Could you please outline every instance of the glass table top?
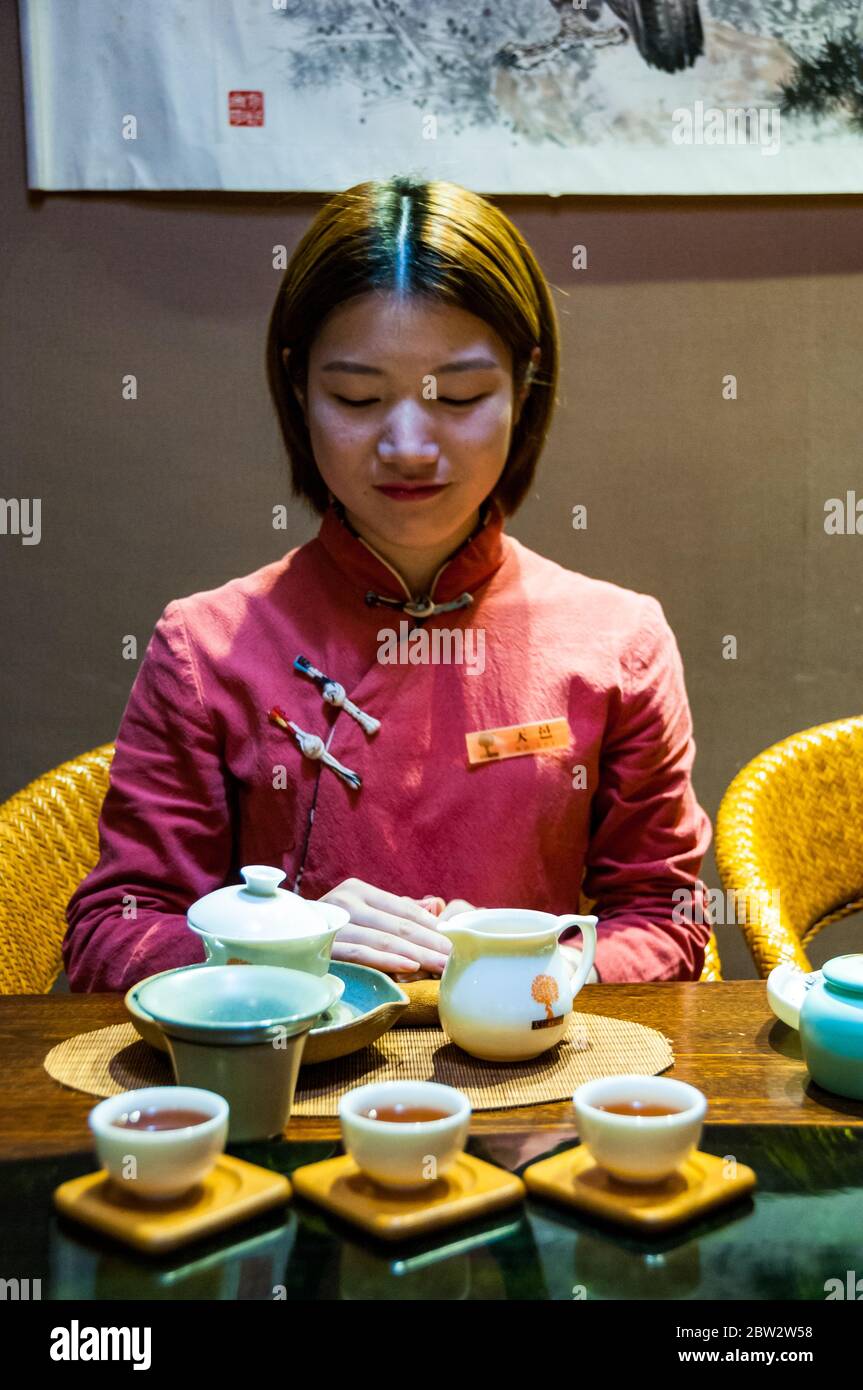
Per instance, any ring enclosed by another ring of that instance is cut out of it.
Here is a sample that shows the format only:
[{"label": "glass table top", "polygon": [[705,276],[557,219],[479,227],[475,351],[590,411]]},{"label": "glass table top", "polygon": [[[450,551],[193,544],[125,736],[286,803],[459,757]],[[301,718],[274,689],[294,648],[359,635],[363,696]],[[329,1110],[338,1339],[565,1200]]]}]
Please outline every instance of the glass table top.
[{"label": "glass table top", "polygon": [[[758,1175],[758,1188],[728,1206],[661,1235],[644,1236],[529,1196],[525,1203],[422,1238],[386,1245],[295,1196],[288,1205],[161,1257],[145,1256],[57,1215],[50,1199],[55,1186],[97,1167],[93,1152],[0,1163],[0,1210],[6,1268],[20,1279],[41,1279],[41,1299],[458,1300],[774,1299],[825,1300],[825,1282],[863,1269],[863,1129],[830,1126],[705,1125],[700,1150],[748,1164]],[[228,1152],[290,1176],[294,1168],[342,1153],[338,1141],[277,1141],[230,1145]],[[467,1149],[479,1157],[499,1162],[493,1140],[477,1135]],[[531,1162],[574,1145],[571,1137],[557,1144],[551,1132],[547,1149],[533,1155]]]}]

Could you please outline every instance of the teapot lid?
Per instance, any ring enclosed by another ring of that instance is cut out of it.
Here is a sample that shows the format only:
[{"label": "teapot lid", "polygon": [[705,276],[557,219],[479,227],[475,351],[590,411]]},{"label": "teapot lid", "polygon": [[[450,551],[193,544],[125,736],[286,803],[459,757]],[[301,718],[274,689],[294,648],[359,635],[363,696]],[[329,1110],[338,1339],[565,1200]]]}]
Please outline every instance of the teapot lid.
[{"label": "teapot lid", "polygon": [[830,983],[842,988],[863,993],[863,954],[859,953],[841,955],[834,958],[825,963],[822,968],[823,977]]},{"label": "teapot lid", "polygon": [[262,936],[276,938],[288,936],[319,935],[328,930],[329,922],[320,905],[301,898],[298,893],[282,889],[278,886],[286,876],[283,870],[263,865],[249,865],[240,870],[244,883],[221,888],[203,896],[189,907],[186,917],[191,927],[219,937],[239,940]]}]

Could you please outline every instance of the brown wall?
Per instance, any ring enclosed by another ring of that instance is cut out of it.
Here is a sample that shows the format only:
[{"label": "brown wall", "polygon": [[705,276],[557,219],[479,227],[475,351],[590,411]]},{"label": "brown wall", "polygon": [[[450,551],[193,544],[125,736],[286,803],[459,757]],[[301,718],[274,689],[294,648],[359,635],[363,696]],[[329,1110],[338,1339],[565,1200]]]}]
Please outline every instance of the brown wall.
[{"label": "brown wall", "polygon": [[[860,711],[863,670],[863,536],[826,536],[823,502],[863,484],[861,461],[863,273],[863,198],[624,199],[511,197],[500,201],[531,243],[555,292],[564,342],[559,410],[533,495],[509,526],[523,542],[573,568],[659,597],[682,649],[698,744],[695,789],[712,817],[728,781],[757,751],[797,729]],[[265,385],[262,341],[278,278],[270,260],[275,243],[293,249],[321,198],[260,195],[30,195],[27,191],[16,15],[11,4],[0,6],[0,98],[4,133],[0,187],[5,222],[2,285],[2,497],[42,497],[42,541],[34,547],[0,535],[2,615],[0,798],[67,757],[113,737],[137,667],[120,654],[123,635],[136,633],[141,653],[165,602],[257,568],[314,533],[315,519],[294,507],[289,533],[272,531],[271,507],[289,499],[281,445]],[[735,927],[718,930],[726,975],[753,974]],[[818,961],[860,938],[859,923],[826,932]],[[140,380],[137,403],[120,399],[120,376],[132,372]],[[576,533],[569,518],[576,502],[588,505],[588,530]],[[571,246],[588,245],[589,270],[571,270]],[[739,400],[722,401],[721,378],[737,375]],[[722,660],[723,635],[738,638],[738,660]],[[711,853],[703,877],[718,883]]]}]

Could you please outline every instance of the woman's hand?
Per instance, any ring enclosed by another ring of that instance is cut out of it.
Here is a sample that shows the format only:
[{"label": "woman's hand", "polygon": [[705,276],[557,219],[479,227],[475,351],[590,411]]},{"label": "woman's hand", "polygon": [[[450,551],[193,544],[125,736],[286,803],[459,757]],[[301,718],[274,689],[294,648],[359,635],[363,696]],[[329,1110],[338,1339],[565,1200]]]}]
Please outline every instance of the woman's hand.
[{"label": "woman's hand", "polygon": [[[322,896],[321,901],[337,905],[350,912],[351,922],[337,932],[333,942],[332,959],[368,966],[386,973],[414,975],[421,970],[438,977],[443,971],[451,946],[450,941],[435,929],[436,915],[411,898],[390,893],[356,878],[349,878]],[[437,905],[443,899],[425,899]]]},{"label": "woman's hand", "polygon": [[[448,904],[441,897],[427,897],[419,900],[419,905],[428,909],[441,921],[447,920],[461,912],[473,910],[472,905],[464,900],[451,900]],[[399,983],[410,983],[434,977],[437,973],[422,969],[416,972],[395,974],[394,979]]]}]

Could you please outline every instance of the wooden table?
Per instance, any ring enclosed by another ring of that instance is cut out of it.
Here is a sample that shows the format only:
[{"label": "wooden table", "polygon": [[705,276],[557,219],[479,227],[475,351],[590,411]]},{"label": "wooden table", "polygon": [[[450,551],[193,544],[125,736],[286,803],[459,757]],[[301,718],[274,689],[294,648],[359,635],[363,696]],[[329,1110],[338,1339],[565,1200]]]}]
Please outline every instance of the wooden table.
[{"label": "wooden table", "polygon": [[[863,1104],[827,1094],[810,1083],[799,1053],[799,1037],[769,1014],[763,982],[742,982],[588,986],[579,997],[579,1010],[635,1020],[661,1030],[671,1040],[676,1058],[673,1074],[702,1088],[711,1103],[700,1145],[703,1151],[751,1166],[759,1177],[755,1194],[667,1233],[637,1234],[529,1195],[525,1202],[390,1248],[296,1196],[287,1205],[159,1258],[139,1254],[56,1214],[51,1196],[59,1185],[93,1170],[94,1154],[86,1116],[97,1100],[49,1079],[41,1063],[48,1049],[65,1038],[126,1019],[119,996],[0,997],[3,1062],[0,1076],[0,1218],[7,1268],[19,1279],[40,1280],[41,1299],[164,1301],[207,1299],[272,1301],[275,1286],[290,1300],[571,1300],[578,1288],[592,1301],[591,1327],[604,1300],[649,1300],[651,1309],[680,1300],[806,1300],[807,1310],[823,1303],[828,1280],[860,1268],[860,1213],[863,1200]],[[468,1148],[476,1157],[513,1172],[578,1141],[571,1104],[567,1102],[474,1113]],[[236,1156],[291,1176],[296,1169],[340,1152],[338,1118],[292,1117],[286,1137],[230,1147]],[[655,1341],[656,1314],[643,1327]]]},{"label": "wooden table", "polygon": [[[763,981],[732,981],[715,983],[667,983],[588,986],[579,996],[578,1011],[630,1019],[663,1032],[671,1040],[676,1061],[666,1074],[689,1082],[704,1091],[709,1101],[708,1121],[718,1124],[783,1124],[863,1126],[863,1103],[828,1094],[810,1081],[801,1058],[799,1035],[774,1018],[767,1003]],[[3,1053],[0,1075],[0,1159],[55,1154],[91,1146],[86,1118],[95,1098],[66,1088],[48,1077],[41,1062],[51,1047],[70,1036],[128,1020],[121,997],[113,995],[5,996],[0,999],[0,1031]],[[560,1131],[562,1139],[572,1128],[572,1105],[568,1101],[528,1107],[474,1112],[471,1131],[476,1134]],[[292,1140],[338,1138],[338,1118],[294,1116],[289,1131]]]}]

